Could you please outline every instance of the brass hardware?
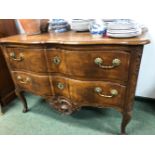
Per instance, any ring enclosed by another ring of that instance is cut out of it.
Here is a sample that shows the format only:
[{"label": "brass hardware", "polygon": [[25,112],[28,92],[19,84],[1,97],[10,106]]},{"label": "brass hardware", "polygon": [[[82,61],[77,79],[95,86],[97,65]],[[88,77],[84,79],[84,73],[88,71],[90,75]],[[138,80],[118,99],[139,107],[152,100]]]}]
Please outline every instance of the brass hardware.
[{"label": "brass hardware", "polygon": [[102,92],[102,88],[101,87],[97,87],[94,89],[96,93],[101,93]]},{"label": "brass hardware", "polygon": [[55,56],[53,59],[53,63],[57,65],[60,64],[61,60],[58,56]]},{"label": "brass hardware", "polygon": [[94,63],[96,64],[101,68],[107,69],[111,69],[120,65],[121,63],[121,61],[120,60],[116,58],[112,60],[112,65],[103,65],[103,61],[104,63],[103,59],[98,57],[99,58],[95,58]]},{"label": "brass hardware", "polygon": [[59,82],[57,85],[58,88],[62,90],[63,90],[65,86],[64,85],[63,83]]},{"label": "brass hardware", "polygon": [[24,59],[24,55],[21,53],[19,54],[19,58],[17,58],[15,52],[11,52],[10,54],[10,58],[15,61],[22,61]]},{"label": "brass hardware", "polygon": [[96,87],[94,90],[98,95],[106,98],[111,98],[118,95],[118,91],[115,89],[111,89],[110,94],[110,95],[103,94],[103,91],[101,87]]},{"label": "brass hardware", "polygon": [[26,77],[25,81],[24,78],[23,80],[21,76],[17,76],[18,81],[23,84],[26,84],[30,82],[32,80],[28,77]]},{"label": "brass hardware", "polygon": [[118,58],[114,59],[113,59],[112,63],[114,67],[119,66],[121,63],[120,59],[116,59]]},{"label": "brass hardware", "polygon": [[118,91],[115,89],[113,89],[109,92],[111,92],[111,95],[116,96],[118,95]]}]

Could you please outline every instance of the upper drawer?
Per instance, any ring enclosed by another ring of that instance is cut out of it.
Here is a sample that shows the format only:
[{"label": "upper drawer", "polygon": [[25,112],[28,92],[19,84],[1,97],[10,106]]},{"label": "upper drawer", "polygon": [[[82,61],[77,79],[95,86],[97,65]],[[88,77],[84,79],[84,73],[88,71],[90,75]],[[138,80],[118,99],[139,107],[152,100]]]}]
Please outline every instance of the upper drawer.
[{"label": "upper drawer", "polygon": [[26,70],[34,72],[38,72],[42,73],[46,72],[46,63],[43,49],[35,49],[13,48],[8,48],[7,51],[7,53],[5,53],[5,58],[6,56],[7,61],[12,69],[13,70]]},{"label": "upper drawer", "polygon": [[47,53],[48,57],[47,55],[49,61],[48,66],[50,72],[57,72],[67,74],[72,76],[85,77],[89,78],[106,79],[123,80],[123,81],[127,80],[128,76],[128,71],[130,59],[130,55],[128,52],[115,50],[95,51],[74,51],[62,50],[58,49],[60,50],[49,50]]}]

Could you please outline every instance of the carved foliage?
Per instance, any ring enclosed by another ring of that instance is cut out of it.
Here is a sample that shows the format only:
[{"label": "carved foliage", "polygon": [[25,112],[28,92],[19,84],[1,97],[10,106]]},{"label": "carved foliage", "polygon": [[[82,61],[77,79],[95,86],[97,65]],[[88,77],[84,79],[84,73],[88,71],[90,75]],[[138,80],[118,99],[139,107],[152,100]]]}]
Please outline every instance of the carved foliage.
[{"label": "carved foliage", "polygon": [[70,100],[68,98],[62,97],[58,96],[60,97],[54,97],[49,103],[52,107],[61,113],[68,115],[75,111],[76,110],[80,109],[79,108],[76,104],[77,103],[74,103]]},{"label": "carved foliage", "polygon": [[142,54],[142,48],[144,47],[140,46],[138,47],[136,47],[133,52],[131,64],[130,70],[129,75],[130,73],[129,78],[128,86],[127,95],[125,108],[127,112],[128,110],[128,112],[132,110],[134,97],[135,95],[135,90],[136,88],[138,75],[139,71],[140,65]]}]

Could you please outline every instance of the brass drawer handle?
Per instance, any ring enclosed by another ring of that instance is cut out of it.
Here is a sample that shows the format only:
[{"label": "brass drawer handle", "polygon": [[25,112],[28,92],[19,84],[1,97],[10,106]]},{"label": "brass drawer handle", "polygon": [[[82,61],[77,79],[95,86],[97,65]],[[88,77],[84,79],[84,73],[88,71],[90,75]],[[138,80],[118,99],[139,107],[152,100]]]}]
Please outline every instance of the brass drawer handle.
[{"label": "brass drawer handle", "polygon": [[60,64],[61,60],[58,56],[55,56],[52,61],[55,65],[56,65]]},{"label": "brass drawer handle", "polygon": [[103,91],[101,87],[96,87],[94,90],[98,95],[106,98],[111,98],[118,95],[118,91],[115,89],[111,89],[110,94],[110,95],[103,94]]},{"label": "brass drawer handle", "polygon": [[116,58],[112,60],[112,65],[103,65],[104,62],[103,59],[98,57],[99,58],[95,58],[94,63],[100,67],[100,68],[107,69],[111,69],[116,67],[120,65],[121,63],[121,61],[120,60]]},{"label": "brass drawer handle", "polygon": [[11,52],[10,54],[10,58],[15,61],[22,61],[24,59],[24,55],[21,53],[20,52],[18,59],[16,56],[15,52]]},{"label": "brass drawer handle", "polygon": [[57,84],[57,88],[61,89],[62,90],[63,90],[65,86],[64,85],[64,84],[60,82]]},{"label": "brass drawer handle", "polygon": [[29,83],[31,80],[29,77],[26,77],[26,79],[22,79],[22,77],[21,76],[17,76],[17,79],[20,83],[25,84]]}]

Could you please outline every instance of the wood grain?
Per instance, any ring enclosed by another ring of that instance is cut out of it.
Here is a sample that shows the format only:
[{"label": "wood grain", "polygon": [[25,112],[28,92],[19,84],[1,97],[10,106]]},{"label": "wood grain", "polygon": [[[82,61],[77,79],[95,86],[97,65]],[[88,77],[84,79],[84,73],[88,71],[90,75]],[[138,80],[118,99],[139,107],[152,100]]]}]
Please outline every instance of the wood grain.
[{"label": "wood grain", "polygon": [[[84,106],[94,106],[100,108],[107,107],[115,109],[122,113],[121,133],[125,134],[127,125],[131,119],[131,115],[133,106],[133,102],[142,53],[144,44],[146,44],[150,42],[148,38],[144,35],[136,38],[124,39],[117,39],[105,38],[95,39],[88,33],[84,33],[66,32],[68,33],[54,34],[45,34],[33,36],[19,35],[12,37],[1,39],[1,44],[3,48],[3,52],[13,78],[16,87],[17,93],[23,102],[24,111],[27,111],[27,105],[24,98],[20,93],[22,91],[27,91],[43,97],[49,102],[49,104],[61,113],[70,114]],[[119,65],[112,68],[102,68],[98,65],[94,63],[94,60],[99,57],[103,60],[102,66],[111,66],[114,59],[119,59],[121,63]],[[20,62],[15,61],[10,59],[10,52],[14,51],[18,59],[21,52],[24,54],[24,60]],[[95,91],[96,87],[99,87],[103,90],[100,94]],[[117,91],[116,95],[112,95],[111,90]]]},{"label": "wood grain", "polygon": [[[7,52],[5,53],[5,57],[6,57],[13,71],[14,70],[25,70],[34,72],[45,73],[47,69],[46,68],[45,63],[46,65],[44,53],[44,49],[33,49],[29,48],[25,49],[21,48],[7,48]],[[23,59],[21,61],[17,61],[9,55],[12,53],[14,53],[16,58],[19,59],[22,54]]]},{"label": "wood grain", "polygon": [[[50,89],[50,84],[48,76],[44,76],[35,74],[31,74],[24,72],[19,72],[21,71],[16,72],[12,71],[12,75],[15,82],[16,87],[19,89],[20,89],[24,90],[29,91],[37,95],[46,96],[52,95],[51,88]],[[30,81],[25,83],[19,82],[22,81],[26,81],[26,78],[30,78]],[[21,76],[22,80],[18,80],[18,76]]]},{"label": "wood grain", "polygon": [[13,37],[11,37],[0,39],[0,42],[3,43],[9,43],[28,44],[44,44],[48,43],[63,44],[78,45],[82,44],[86,45],[99,44],[109,44],[134,45],[140,45],[147,44],[150,42],[146,34],[144,34],[138,37],[132,38],[115,39],[106,37],[102,38],[93,38],[90,33],[86,32],[80,33],[69,31],[70,32],[60,33],[49,33],[38,35],[33,35],[29,36],[25,35],[17,35]]}]

